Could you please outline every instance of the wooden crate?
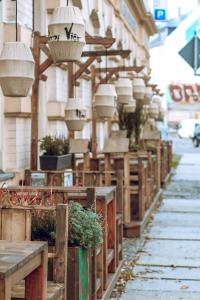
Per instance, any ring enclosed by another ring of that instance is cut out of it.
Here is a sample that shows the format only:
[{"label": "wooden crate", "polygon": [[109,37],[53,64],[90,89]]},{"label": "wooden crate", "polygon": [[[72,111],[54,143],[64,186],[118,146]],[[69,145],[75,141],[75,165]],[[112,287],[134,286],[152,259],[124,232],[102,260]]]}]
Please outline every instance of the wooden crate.
[{"label": "wooden crate", "polygon": [[0,239],[3,240],[21,241],[30,240],[31,238],[31,209],[27,208],[23,208],[18,207],[14,208],[0,208]]}]

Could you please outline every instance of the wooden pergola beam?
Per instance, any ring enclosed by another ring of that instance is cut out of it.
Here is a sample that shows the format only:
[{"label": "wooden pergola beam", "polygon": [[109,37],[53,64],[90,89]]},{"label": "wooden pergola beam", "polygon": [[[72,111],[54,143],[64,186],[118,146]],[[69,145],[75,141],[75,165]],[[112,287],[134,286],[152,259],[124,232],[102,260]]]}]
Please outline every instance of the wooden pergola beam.
[{"label": "wooden pergola beam", "polygon": [[85,63],[83,64],[82,65],[79,69],[73,76],[73,78],[72,85],[75,85],[75,81],[80,78],[80,77],[91,64],[95,61],[96,57],[89,57]]},{"label": "wooden pergola beam", "polygon": [[137,73],[139,73],[143,70],[144,66],[139,66],[141,67],[135,66],[128,66],[130,67],[124,66],[118,66],[120,67],[115,67],[101,68],[97,68],[95,69],[96,73],[103,73],[110,72],[108,73],[112,72],[114,73],[123,72],[129,72],[133,71]]},{"label": "wooden pergola beam", "polygon": [[115,40],[114,38],[95,37],[87,36],[86,37],[86,44],[89,45],[101,45],[105,47],[105,48],[109,48],[114,44]]},{"label": "wooden pergola beam", "polygon": [[116,56],[118,55],[122,57],[122,58],[126,58],[130,55],[131,51],[132,50],[106,50],[108,51],[104,50],[100,50],[98,51],[85,51],[82,53],[82,57],[86,57],[90,56],[88,57],[109,56]]}]

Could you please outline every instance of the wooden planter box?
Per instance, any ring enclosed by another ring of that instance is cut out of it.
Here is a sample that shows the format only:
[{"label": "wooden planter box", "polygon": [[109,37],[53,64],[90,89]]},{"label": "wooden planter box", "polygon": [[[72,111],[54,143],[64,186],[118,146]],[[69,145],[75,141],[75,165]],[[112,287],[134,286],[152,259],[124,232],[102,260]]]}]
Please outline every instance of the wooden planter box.
[{"label": "wooden planter box", "polygon": [[68,265],[67,270],[68,268],[67,285],[68,286],[67,293],[67,299],[74,300],[89,300],[90,289],[89,268],[89,250],[86,249],[82,247],[78,247],[74,246],[75,247],[68,247]]},{"label": "wooden planter box", "polygon": [[27,208],[1,208],[0,211],[0,240],[12,240],[21,241],[30,240],[31,238],[31,210]]},{"label": "wooden planter box", "polygon": [[67,154],[65,155],[60,156],[48,155],[44,155],[40,156],[40,166],[41,170],[59,170],[70,169],[71,167],[71,154]]}]

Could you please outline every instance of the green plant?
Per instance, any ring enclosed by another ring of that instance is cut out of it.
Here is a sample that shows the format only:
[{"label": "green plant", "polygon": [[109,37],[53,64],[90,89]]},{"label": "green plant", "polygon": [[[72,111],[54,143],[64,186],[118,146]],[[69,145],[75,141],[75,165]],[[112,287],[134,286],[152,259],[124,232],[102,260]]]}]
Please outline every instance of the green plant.
[{"label": "green plant", "polygon": [[149,143],[146,145],[147,151],[152,151],[156,148],[151,144]]},{"label": "green plant", "polygon": [[[68,236],[69,244],[74,245],[79,245],[86,248],[95,247],[102,243],[103,239],[102,226],[101,227],[100,217],[94,212],[90,209],[84,209],[79,203],[71,201],[69,204],[68,226]],[[55,234],[56,228],[55,223],[56,215],[55,210],[50,210],[33,210],[32,215],[32,240],[38,240],[47,241],[51,245],[55,245]]]},{"label": "green plant", "polygon": [[90,209],[85,209],[78,203],[71,201],[69,204],[69,241],[73,244],[77,244],[77,243],[81,246],[88,248],[89,247],[95,247],[102,243],[102,227],[100,221],[100,217]]},{"label": "green plant", "polygon": [[32,228],[31,235],[31,239],[34,240],[38,240],[47,241],[49,245],[54,245],[55,243],[55,220],[56,216],[55,214],[55,210],[34,210],[32,211],[32,215],[31,230]]},{"label": "green plant", "polygon": [[49,135],[47,136],[46,136],[40,140],[40,150],[43,151],[44,151],[44,155],[61,155],[68,154],[69,152],[69,141],[63,138],[53,137]]}]

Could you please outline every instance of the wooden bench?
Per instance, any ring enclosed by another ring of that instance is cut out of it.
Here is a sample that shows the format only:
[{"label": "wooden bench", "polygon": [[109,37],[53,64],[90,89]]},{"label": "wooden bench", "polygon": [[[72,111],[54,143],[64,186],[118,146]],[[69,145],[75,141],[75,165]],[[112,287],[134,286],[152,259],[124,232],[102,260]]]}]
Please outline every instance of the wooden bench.
[{"label": "wooden bench", "polygon": [[42,242],[38,242],[6,241],[1,240],[0,243],[0,300],[11,300],[11,288],[15,285],[21,280],[25,278],[25,283],[24,288],[26,296],[26,300],[34,300],[38,299],[45,300],[47,299],[47,243]]},{"label": "wooden bench", "polygon": [[[53,282],[48,282],[47,287],[47,300],[64,300],[65,298],[66,281],[67,265],[67,217],[68,209],[66,204],[57,204],[56,207],[56,238],[55,253],[48,253],[49,259],[49,265],[53,263],[52,269],[54,273],[49,275],[52,277]],[[5,238],[9,240],[31,240],[31,224],[30,209],[25,207],[14,207],[12,208],[0,208],[0,216],[1,220],[0,225],[0,237],[1,239]],[[13,289],[12,294],[12,299],[18,300],[19,299],[24,299],[24,284],[25,283],[21,282]],[[42,209],[48,210],[53,210],[49,206]],[[36,209],[41,209],[40,207],[35,208]]]}]

